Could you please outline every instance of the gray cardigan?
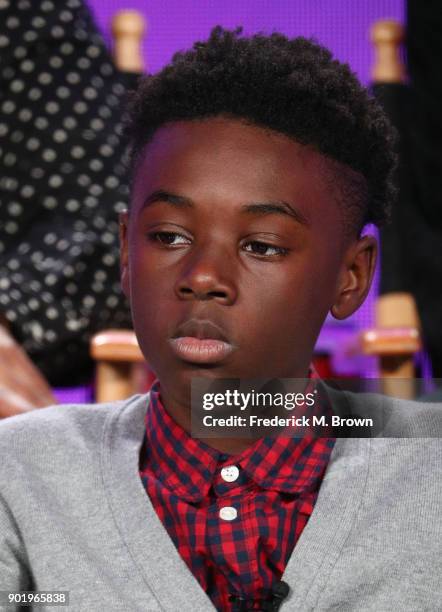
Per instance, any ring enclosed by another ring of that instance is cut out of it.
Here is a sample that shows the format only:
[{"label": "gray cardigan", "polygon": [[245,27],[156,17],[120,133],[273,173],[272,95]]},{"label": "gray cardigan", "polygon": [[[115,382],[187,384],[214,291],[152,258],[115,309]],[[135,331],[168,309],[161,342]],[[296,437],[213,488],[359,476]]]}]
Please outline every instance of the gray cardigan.
[{"label": "gray cardigan", "polygon": [[[138,458],[144,430],[143,420],[148,404],[148,396],[136,396],[126,401],[107,405],[51,407],[1,421],[0,427],[0,590],[65,590],[70,592],[70,612],[144,612],[148,611],[193,612],[214,610],[213,605],[187,568],[157,516],[138,476]],[[293,552],[283,577],[292,590],[281,609],[303,611],[433,611],[442,609],[442,442],[431,437],[440,415],[440,405],[421,405],[390,401],[391,411],[402,410],[411,432],[430,436],[425,439],[339,439],[336,443],[313,514]]]}]

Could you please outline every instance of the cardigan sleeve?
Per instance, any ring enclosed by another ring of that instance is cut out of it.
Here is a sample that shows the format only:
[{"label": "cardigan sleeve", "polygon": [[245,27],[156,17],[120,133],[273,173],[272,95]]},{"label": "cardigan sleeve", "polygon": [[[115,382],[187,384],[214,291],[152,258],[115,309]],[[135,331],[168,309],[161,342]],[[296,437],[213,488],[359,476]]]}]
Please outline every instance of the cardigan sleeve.
[{"label": "cardigan sleeve", "polygon": [[0,495],[0,591],[32,590],[32,581],[28,566],[25,548],[16,522],[8,506]]}]

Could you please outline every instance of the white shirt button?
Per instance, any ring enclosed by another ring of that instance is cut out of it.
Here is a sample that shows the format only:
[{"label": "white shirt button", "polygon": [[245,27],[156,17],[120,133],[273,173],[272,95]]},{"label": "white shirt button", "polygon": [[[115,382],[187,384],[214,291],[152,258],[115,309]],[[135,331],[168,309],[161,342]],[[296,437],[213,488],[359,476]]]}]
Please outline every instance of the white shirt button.
[{"label": "white shirt button", "polygon": [[237,510],[233,507],[224,507],[220,509],[219,514],[220,518],[227,521],[231,521],[235,519],[236,518],[238,514]]},{"label": "white shirt button", "polygon": [[237,466],[233,465],[231,466],[227,466],[221,469],[221,476],[224,481],[228,482],[232,482],[236,481],[239,475],[239,470]]}]

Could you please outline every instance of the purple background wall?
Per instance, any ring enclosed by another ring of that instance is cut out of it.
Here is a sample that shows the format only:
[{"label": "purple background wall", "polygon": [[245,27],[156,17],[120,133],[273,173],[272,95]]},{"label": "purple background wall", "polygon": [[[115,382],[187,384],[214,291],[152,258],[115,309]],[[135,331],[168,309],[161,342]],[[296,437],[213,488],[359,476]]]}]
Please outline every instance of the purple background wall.
[{"label": "purple background wall", "polygon": [[[391,18],[404,21],[404,0],[150,0],[89,0],[90,5],[107,40],[110,44],[110,25],[113,14],[120,9],[135,9],[143,13],[147,21],[147,32],[143,49],[148,72],[155,72],[168,62],[175,51],[189,48],[194,41],[206,39],[211,28],[217,24],[231,28],[242,25],[246,34],[262,31],[269,33],[275,30],[291,36],[301,35],[315,38],[321,43],[330,48],[338,59],[349,63],[364,84],[368,84],[370,80],[370,70],[373,60],[373,50],[369,40],[369,30],[372,23],[380,18]],[[344,371],[349,367],[344,358],[339,356],[339,350],[348,335],[353,334],[355,328],[368,327],[373,324],[373,302],[377,287],[375,282],[372,292],[363,307],[350,319],[344,322],[329,320],[318,342],[319,347],[336,351],[339,362],[337,366]],[[361,362],[360,366],[366,375],[374,375],[373,362]],[[350,369],[355,369],[354,357],[350,364]]]}]

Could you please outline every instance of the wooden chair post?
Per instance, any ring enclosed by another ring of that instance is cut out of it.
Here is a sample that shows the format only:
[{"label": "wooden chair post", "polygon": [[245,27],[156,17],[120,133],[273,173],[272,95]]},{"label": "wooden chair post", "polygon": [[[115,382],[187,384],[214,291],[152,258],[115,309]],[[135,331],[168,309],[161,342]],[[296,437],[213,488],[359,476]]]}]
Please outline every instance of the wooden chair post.
[{"label": "wooden chair post", "polygon": [[129,10],[124,10],[116,13],[112,21],[112,31],[114,39],[114,60],[118,69],[127,72],[144,72],[145,68],[142,51],[142,42],[146,28],[146,22],[142,14],[137,11]]},{"label": "wooden chair post", "polygon": [[[387,394],[409,398],[414,396],[414,365],[413,356],[421,347],[419,332],[420,325],[414,298],[410,293],[394,292],[379,296],[376,305],[376,329],[365,332],[362,336],[362,344],[365,354],[378,354],[380,362],[380,373],[383,380],[383,391]],[[390,20],[380,20],[374,24],[371,30],[371,38],[375,53],[375,60],[372,72],[373,81],[377,84],[388,83],[401,83],[405,80],[406,72],[401,53],[401,45],[404,39],[404,28],[400,23]]]}]

